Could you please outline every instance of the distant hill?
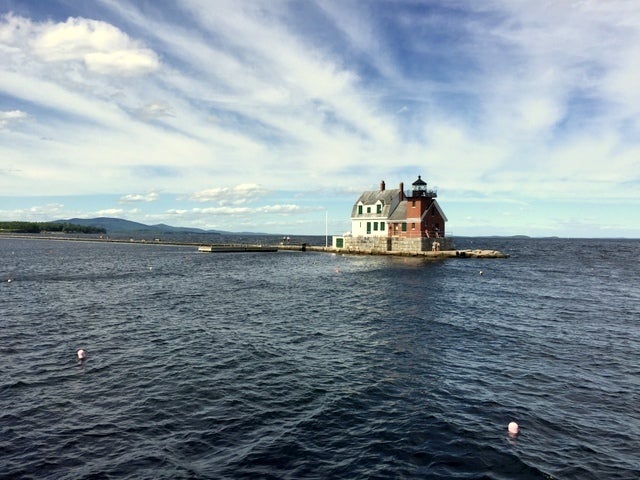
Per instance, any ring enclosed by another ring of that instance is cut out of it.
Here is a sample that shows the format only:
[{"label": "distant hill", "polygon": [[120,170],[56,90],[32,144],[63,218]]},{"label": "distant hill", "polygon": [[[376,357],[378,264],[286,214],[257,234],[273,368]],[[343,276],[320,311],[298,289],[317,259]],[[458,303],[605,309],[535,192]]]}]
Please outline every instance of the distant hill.
[{"label": "distant hill", "polygon": [[109,234],[124,233],[130,234],[137,233],[167,234],[170,233],[187,234],[191,233],[196,234],[221,234],[226,232],[185,227],[175,227],[164,224],[148,225],[141,223],[118,218],[102,217],[87,219],[75,218],[63,220],[58,220],[54,223],[68,223],[99,228],[104,228]]}]

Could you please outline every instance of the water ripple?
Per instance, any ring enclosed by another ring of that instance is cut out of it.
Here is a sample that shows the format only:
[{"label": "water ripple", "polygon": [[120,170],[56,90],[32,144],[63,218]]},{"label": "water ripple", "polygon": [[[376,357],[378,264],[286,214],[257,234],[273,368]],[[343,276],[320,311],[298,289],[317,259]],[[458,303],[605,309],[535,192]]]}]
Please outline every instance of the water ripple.
[{"label": "water ripple", "polygon": [[[0,333],[0,450],[4,462],[0,478],[77,479],[104,478],[255,478],[630,479],[639,477],[640,418],[634,406],[640,403],[639,288],[629,280],[638,277],[637,253],[640,242],[594,241],[491,240],[505,245],[489,245],[512,253],[511,260],[430,262],[409,258],[355,257],[289,252],[275,254],[199,255],[180,247],[86,244],[1,239],[0,244],[12,282],[0,285],[3,303]],[[516,418],[522,431],[515,439],[506,434],[506,424]],[[90,355],[79,364],[74,351],[82,346]]]}]

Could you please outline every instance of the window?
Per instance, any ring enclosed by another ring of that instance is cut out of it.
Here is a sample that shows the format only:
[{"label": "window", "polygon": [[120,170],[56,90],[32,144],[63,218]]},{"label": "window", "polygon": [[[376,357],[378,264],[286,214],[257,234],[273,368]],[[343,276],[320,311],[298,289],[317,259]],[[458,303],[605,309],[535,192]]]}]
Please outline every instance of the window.
[{"label": "window", "polygon": [[381,204],[377,204],[376,209],[376,213],[381,214],[382,212],[382,206]]},{"label": "window", "polygon": [[408,223],[404,222],[402,224],[402,231],[405,232],[407,231],[407,224]]},{"label": "window", "polygon": [[358,215],[362,215],[363,211],[363,207],[362,205],[358,205]]},{"label": "window", "polygon": [[371,234],[371,222],[367,222],[367,224],[366,228],[367,234]]},{"label": "window", "polygon": [[374,231],[378,231],[378,222],[374,222],[373,225],[373,229]]},{"label": "window", "polygon": [[416,205],[416,201],[414,200],[412,200],[412,207],[415,207]]},{"label": "window", "polygon": [[367,207],[367,213],[371,213],[371,207]]},{"label": "window", "polygon": [[380,222],[380,230],[383,231],[385,230],[385,222]]},{"label": "window", "polygon": [[411,225],[411,229],[414,230],[415,230],[415,223],[412,223]]}]

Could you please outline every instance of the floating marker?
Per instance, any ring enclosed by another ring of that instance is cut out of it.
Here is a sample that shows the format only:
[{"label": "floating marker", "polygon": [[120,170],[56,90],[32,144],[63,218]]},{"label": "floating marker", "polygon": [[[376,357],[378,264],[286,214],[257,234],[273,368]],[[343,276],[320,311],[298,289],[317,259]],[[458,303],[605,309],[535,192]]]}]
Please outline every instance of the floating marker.
[{"label": "floating marker", "polygon": [[481,276],[483,275],[483,271],[481,269],[479,272],[480,277]]},{"label": "floating marker", "polygon": [[508,432],[513,435],[515,435],[519,433],[519,425],[515,422],[513,421],[508,424]]},{"label": "floating marker", "polygon": [[84,360],[86,357],[86,351],[83,349],[79,349],[77,352],[77,356],[79,360]]}]

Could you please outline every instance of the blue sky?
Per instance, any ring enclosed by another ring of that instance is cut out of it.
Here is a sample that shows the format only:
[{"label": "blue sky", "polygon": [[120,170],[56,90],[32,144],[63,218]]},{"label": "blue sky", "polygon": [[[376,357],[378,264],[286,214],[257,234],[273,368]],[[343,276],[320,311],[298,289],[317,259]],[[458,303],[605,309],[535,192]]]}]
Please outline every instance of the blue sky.
[{"label": "blue sky", "polygon": [[328,1],[311,0],[39,1],[0,0],[0,219],[41,221],[75,217],[115,216],[145,223],[285,234],[324,234],[326,217],[330,235],[349,231],[351,206],[363,190],[377,189],[383,179],[389,188],[412,183],[419,175],[439,191],[439,201],[449,220],[447,230],[454,235],[512,235],[580,237],[640,237],[640,21],[640,3],[627,1],[410,0]]}]

